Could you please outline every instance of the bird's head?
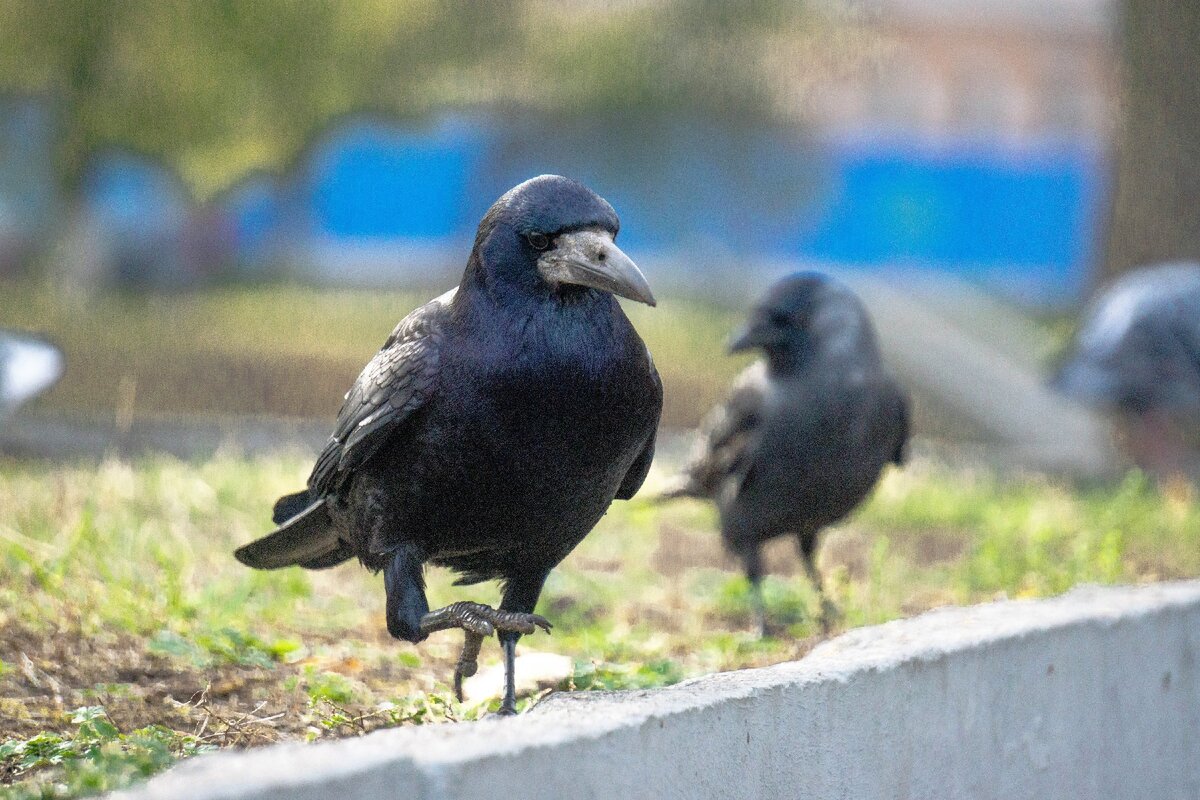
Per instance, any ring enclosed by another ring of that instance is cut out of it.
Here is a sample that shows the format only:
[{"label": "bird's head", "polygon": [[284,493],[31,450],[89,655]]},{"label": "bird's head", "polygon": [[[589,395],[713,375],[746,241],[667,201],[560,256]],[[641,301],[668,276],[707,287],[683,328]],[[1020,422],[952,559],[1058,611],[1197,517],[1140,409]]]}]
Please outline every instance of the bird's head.
[{"label": "bird's head", "polygon": [[777,366],[800,366],[822,356],[829,358],[844,356],[864,365],[878,360],[878,353],[873,328],[865,309],[856,295],[842,283],[819,273],[805,272],[791,275],[772,286],[754,308],[747,324],[730,342],[729,351],[734,353],[756,348],[764,351],[771,363]]},{"label": "bird's head", "polygon": [[543,175],[519,184],[496,201],[480,223],[468,273],[499,293],[521,292],[536,296],[550,296],[568,300],[596,290],[655,306],[656,302],[645,278],[633,261],[615,244],[620,222],[612,206],[584,185],[561,176]]},{"label": "bird's head", "polygon": [[1131,271],[1105,290],[1087,310],[1073,347],[1050,380],[1051,386],[1076,400],[1108,410],[1137,414],[1160,410],[1196,415],[1200,412],[1200,302],[1200,264],[1179,263]]}]

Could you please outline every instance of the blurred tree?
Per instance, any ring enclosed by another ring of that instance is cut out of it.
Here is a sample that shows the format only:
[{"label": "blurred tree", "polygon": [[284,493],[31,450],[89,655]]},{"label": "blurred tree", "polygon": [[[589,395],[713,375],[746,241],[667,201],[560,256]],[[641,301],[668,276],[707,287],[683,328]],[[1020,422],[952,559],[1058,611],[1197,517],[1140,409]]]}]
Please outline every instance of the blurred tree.
[{"label": "blurred tree", "polygon": [[170,159],[194,187],[205,194],[254,166],[276,166],[297,151],[316,127],[338,113],[375,105],[416,111],[422,93],[454,59],[472,59],[514,45],[517,34],[498,21],[518,7],[516,0],[493,0],[495,25],[466,23],[476,5],[468,0],[432,2],[373,0],[277,0],[192,2],[185,0],[0,0],[0,30],[8,45],[0,49],[0,82],[11,88],[53,91],[59,100],[62,132],[61,169],[68,180],[77,177],[88,155],[97,148],[116,143]]},{"label": "blurred tree", "polygon": [[796,111],[803,89],[800,66],[822,51],[804,6],[793,0],[629,0],[616,4],[585,0],[315,0],[0,0],[0,88],[52,92],[58,98],[62,132],[60,166],[67,183],[77,180],[90,153],[114,143],[166,158],[202,196],[214,192],[255,167],[279,167],[295,156],[316,130],[340,114],[363,109],[416,118],[438,108],[488,105],[565,115],[620,110],[686,111],[745,121],[775,119]]},{"label": "blurred tree", "polygon": [[1118,139],[1116,184],[1102,278],[1107,279],[1138,265],[1174,259],[1200,259],[1200,62],[1196,57],[1200,39],[1200,3],[1175,0],[1123,0],[1120,19],[1123,44],[1125,113]]}]

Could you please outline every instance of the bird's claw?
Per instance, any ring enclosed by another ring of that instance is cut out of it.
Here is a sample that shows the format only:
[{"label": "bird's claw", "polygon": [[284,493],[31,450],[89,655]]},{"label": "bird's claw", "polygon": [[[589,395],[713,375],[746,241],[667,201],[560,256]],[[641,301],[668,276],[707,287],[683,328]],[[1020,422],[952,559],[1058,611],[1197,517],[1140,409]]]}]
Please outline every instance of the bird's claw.
[{"label": "bird's claw", "polygon": [[427,613],[422,618],[420,624],[421,632],[425,634],[457,627],[477,636],[482,637],[490,636],[494,631],[494,627],[490,621],[479,612],[483,609],[493,610],[486,606],[468,601],[460,601]]},{"label": "bird's claw", "polygon": [[496,619],[492,620],[497,630],[520,633],[524,635],[532,634],[539,628],[547,633],[551,633],[552,625],[547,619],[537,614],[501,611],[496,611]]},{"label": "bird's claw", "polygon": [[428,613],[421,619],[421,631],[425,634],[457,627],[475,635],[486,637],[498,631],[518,633],[524,635],[532,634],[539,628],[549,633],[552,627],[551,623],[540,615],[496,609],[486,605],[469,601],[460,601]]}]

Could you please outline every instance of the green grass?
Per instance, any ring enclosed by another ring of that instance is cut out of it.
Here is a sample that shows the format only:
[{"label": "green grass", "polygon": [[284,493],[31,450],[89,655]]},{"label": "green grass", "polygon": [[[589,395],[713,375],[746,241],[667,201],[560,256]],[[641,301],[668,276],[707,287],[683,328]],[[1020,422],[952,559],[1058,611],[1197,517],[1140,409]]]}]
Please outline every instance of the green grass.
[{"label": "green grass", "polygon": [[[244,459],[228,454],[197,465],[164,458],[62,466],[0,462],[0,741],[0,799],[80,796],[122,786],[204,748],[356,735],[380,726],[476,718],[490,706],[455,703],[446,685],[461,638],[443,633],[417,647],[394,642],[384,633],[382,580],[352,565],[325,572],[251,572],[231,559],[232,548],[266,531],[270,499],[302,483],[309,465],[297,458]],[[1077,583],[1141,581],[1200,575],[1200,508],[1187,496],[1164,497],[1135,473],[1116,487],[1079,487],[1034,476],[1003,476],[924,463],[889,473],[868,505],[852,521],[827,536],[820,562],[848,627],[875,623],[946,604],[1056,594]],[[760,641],[752,635],[746,582],[720,549],[710,508],[690,501],[661,509],[636,500],[618,504],[548,581],[539,610],[555,622],[554,634],[528,637],[522,647],[565,653],[577,663],[569,689],[654,687],[712,671],[761,665],[801,656],[815,639],[814,601],[788,541],[768,549],[767,603],[773,619],[787,626],[788,636]],[[456,589],[446,571],[430,570],[430,600],[437,605],[462,597],[495,602],[494,585]],[[495,645],[484,648],[484,667],[499,660]]]},{"label": "green grass", "polygon": [[[68,369],[63,381],[38,403],[41,409],[108,416],[138,414],[241,414],[333,418],[344,393],[402,316],[447,287],[420,292],[319,290],[287,285],[218,288],[182,294],[111,294],[77,296],[44,284],[5,282],[0,285],[0,318],[5,326],[41,333],[54,339],[66,351]],[[655,310],[629,302],[625,307],[655,355],[667,392],[664,424],[675,427],[692,426],[717,399],[745,361],[723,357],[724,342],[739,320],[736,311],[700,302],[667,297]]]}]

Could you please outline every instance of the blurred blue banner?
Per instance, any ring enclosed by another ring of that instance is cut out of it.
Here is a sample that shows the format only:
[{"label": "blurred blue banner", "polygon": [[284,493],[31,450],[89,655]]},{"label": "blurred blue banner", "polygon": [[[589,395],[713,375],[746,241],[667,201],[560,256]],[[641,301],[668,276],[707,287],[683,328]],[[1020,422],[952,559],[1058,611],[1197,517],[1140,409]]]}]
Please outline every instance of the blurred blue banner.
[{"label": "blurred blue banner", "polygon": [[[707,126],[684,119],[543,121],[450,116],[430,125],[410,126],[365,118],[347,120],[313,143],[288,176],[252,174],[200,211],[189,209],[182,185],[162,165],[121,152],[102,155],[82,185],[84,204],[109,253],[120,256],[110,273],[120,281],[139,282],[133,272],[160,270],[161,283],[186,283],[188,273],[215,274],[219,267],[199,263],[214,257],[238,265],[235,274],[309,277],[325,282],[414,283],[429,275],[427,265],[460,259],[486,206],[512,185],[546,171],[582,179],[611,201],[622,217],[621,242],[633,254],[662,256],[663,269],[677,268],[676,284],[700,276],[708,265],[784,259],[851,269],[906,267],[940,270],[989,285],[1029,304],[1060,305],[1080,300],[1089,278],[1105,195],[1105,153],[1084,139],[1007,143],[1003,140],[873,136],[807,138],[789,131]],[[53,170],[28,168],[29,136],[10,125],[10,137],[25,144],[0,150],[0,223],[21,197],[46,197]],[[0,238],[18,236],[29,215],[10,214]]]}]

